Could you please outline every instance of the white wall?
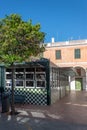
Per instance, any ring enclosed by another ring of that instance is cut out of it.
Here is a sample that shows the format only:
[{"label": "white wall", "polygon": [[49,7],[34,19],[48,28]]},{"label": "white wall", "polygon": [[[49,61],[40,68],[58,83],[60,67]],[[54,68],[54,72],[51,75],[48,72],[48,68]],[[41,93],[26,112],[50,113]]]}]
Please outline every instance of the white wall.
[{"label": "white wall", "polygon": [[51,104],[55,103],[56,101],[60,99],[60,87],[56,88],[51,88]]},{"label": "white wall", "polygon": [[70,80],[70,86],[71,90],[75,90],[75,77],[71,77]]},{"label": "white wall", "polygon": [[61,87],[63,86],[56,88],[51,88],[51,104],[55,103],[56,101],[62,98],[66,95],[66,86]]},{"label": "white wall", "polygon": [[86,90],[86,77],[83,77],[83,90]]}]

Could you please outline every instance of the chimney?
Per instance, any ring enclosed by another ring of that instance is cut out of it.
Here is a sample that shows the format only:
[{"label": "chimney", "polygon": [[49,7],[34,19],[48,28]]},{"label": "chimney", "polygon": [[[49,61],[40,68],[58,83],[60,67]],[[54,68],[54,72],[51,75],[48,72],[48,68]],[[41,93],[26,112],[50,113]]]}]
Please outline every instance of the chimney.
[{"label": "chimney", "polygon": [[56,42],[54,41],[54,37],[52,37],[51,41],[52,39],[52,43]]}]

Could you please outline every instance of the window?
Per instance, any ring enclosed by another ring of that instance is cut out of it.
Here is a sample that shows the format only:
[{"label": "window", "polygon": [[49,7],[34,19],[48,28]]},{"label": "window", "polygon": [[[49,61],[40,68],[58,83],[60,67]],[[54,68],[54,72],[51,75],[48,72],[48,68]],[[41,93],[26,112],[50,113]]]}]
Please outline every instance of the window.
[{"label": "window", "polygon": [[79,59],[81,57],[80,54],[80,49],[75,49],[74,54],[75,59]]},{"label": "window", "polygon": [[16,72],[20,73],[18,72],[24,72],[24,68],[16,68]]},{"label": "window", "polygon": [[43,73],[39,73],[41,74],[37,73],[36,75],[36,79],[39,80],[45,80],[45,74]]},{"label": "window", "polygon": [[26,79],[33,80],[34,78],[34,74],[33,73],[29,73],[27,74],[26,75]]},{"label": "window", "polygon": [[24,76],[25,78],[24,73],[24,68],[16,68],[15,71],[15,86],[18,87],[23,87],[24,85]]},{"label": "window", "polygon": [[56,50],[56,59],[61,59],[61,50]]},{"label": "window", "polygon": [[36,67],[36,72],[45,72],[45,68],[42,68],[38,67],[37,69]]},{"label": "window", "polygon": [[79,68],[76,69],[78,75],[81,76],[81,69]]},{"label": "window", "polygon": [[17,74],[16,75],[16,79],[23,79],[24,78],[24,74],[19,74],[21,73]]},{"label": "window", "polygon": [[6,74],[6,79],[11,79],[12,78],[12,74]]},{"label": "window", "polygon": [[26,81],[26,87],[34,87],[34,81]]},{"label": "window", "polygon": [[45,87],[45,81],[37,81],[37,87]]},{"label": "window", "polygon": [[6,69],[6,85],[7,87],[11,87],[12,86],[12,82],[11,77],[12,79],[12,74],[11,69]]},{"label": "window", "polygon": [[26,68],[26,72],[34,72],[36,70],[33,68]]},{"label": "window", "polygon": [[16,80],[16,86],[19,87],[21,86],[22,88],[24,85],[22,80]]},{"label": "window", "polygon": [[[29,68],[15,68],[15,76],[14,74],[15,78],[15,87],[28,87],[33,88],[31,87],[35,88],[39,88],[42,87],[42,88],[46,87],[46,77],[45,68],[41,67],[31,68],[33,67]],[[7,87],[11,87],[12,86],[12,82],[11,77],[12,79],[12,73],[10,69],[6,69],[6,85]]]}]

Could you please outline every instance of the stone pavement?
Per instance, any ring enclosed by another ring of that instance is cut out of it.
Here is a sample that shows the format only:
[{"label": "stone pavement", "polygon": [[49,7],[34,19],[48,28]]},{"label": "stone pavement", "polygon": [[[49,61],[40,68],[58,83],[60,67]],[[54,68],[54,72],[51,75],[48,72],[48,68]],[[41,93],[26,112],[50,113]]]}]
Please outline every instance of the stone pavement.
[{"label": "stone pavement", "polygon": [[39,113],[41,113],[47,118],[49,118],[61,120],[67,122],[76,123],[87,124],[87,93],[86,91],[76,92],[74,91],[72,92],[62,99],[53,104],[54,105],[48,106],[44,106],[28,105],[16,105],[16,108],[19,109],[21,108],[21,110],[25,110],[25,108],[31,117],[32,117],[32,113],[31,112],[35,113],[36,112],[37,112],[39,116]]},{"label": "stone pavement", "polygon": [[15,116],[8,115],[10,114],[8,113],[0,114],[0,130],[21,130],[19,129],[24,130],[87,130],[87,92],[85,92],[81,91],[83,92],[73,92],[54,104],[50,106],[43,106],[25,105],[16,105],[16,110],[19,111],[19,114]]},{"label": "stone pavement", "polygon": [[87,125],[79,124],[68,123],[58,120],[53,120],[38,118],[31,118],[28,116],[19,116],[21,115],[13,116],[1,115],[0,120],[0,130],[8,130],[6,129],[11,130],[87,130]]}]

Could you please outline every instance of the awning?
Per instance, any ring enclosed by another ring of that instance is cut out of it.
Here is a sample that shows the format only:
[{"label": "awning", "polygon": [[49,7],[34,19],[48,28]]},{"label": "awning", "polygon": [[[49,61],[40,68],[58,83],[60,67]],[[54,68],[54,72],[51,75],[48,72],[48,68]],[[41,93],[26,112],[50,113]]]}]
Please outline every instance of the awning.
[{"label": "awning", "polygon": [[71,77],[78,75],[77,73],[73,67],[62,67],[64,68],[60,68],[61,73],[67,76],[73,76]]}]

